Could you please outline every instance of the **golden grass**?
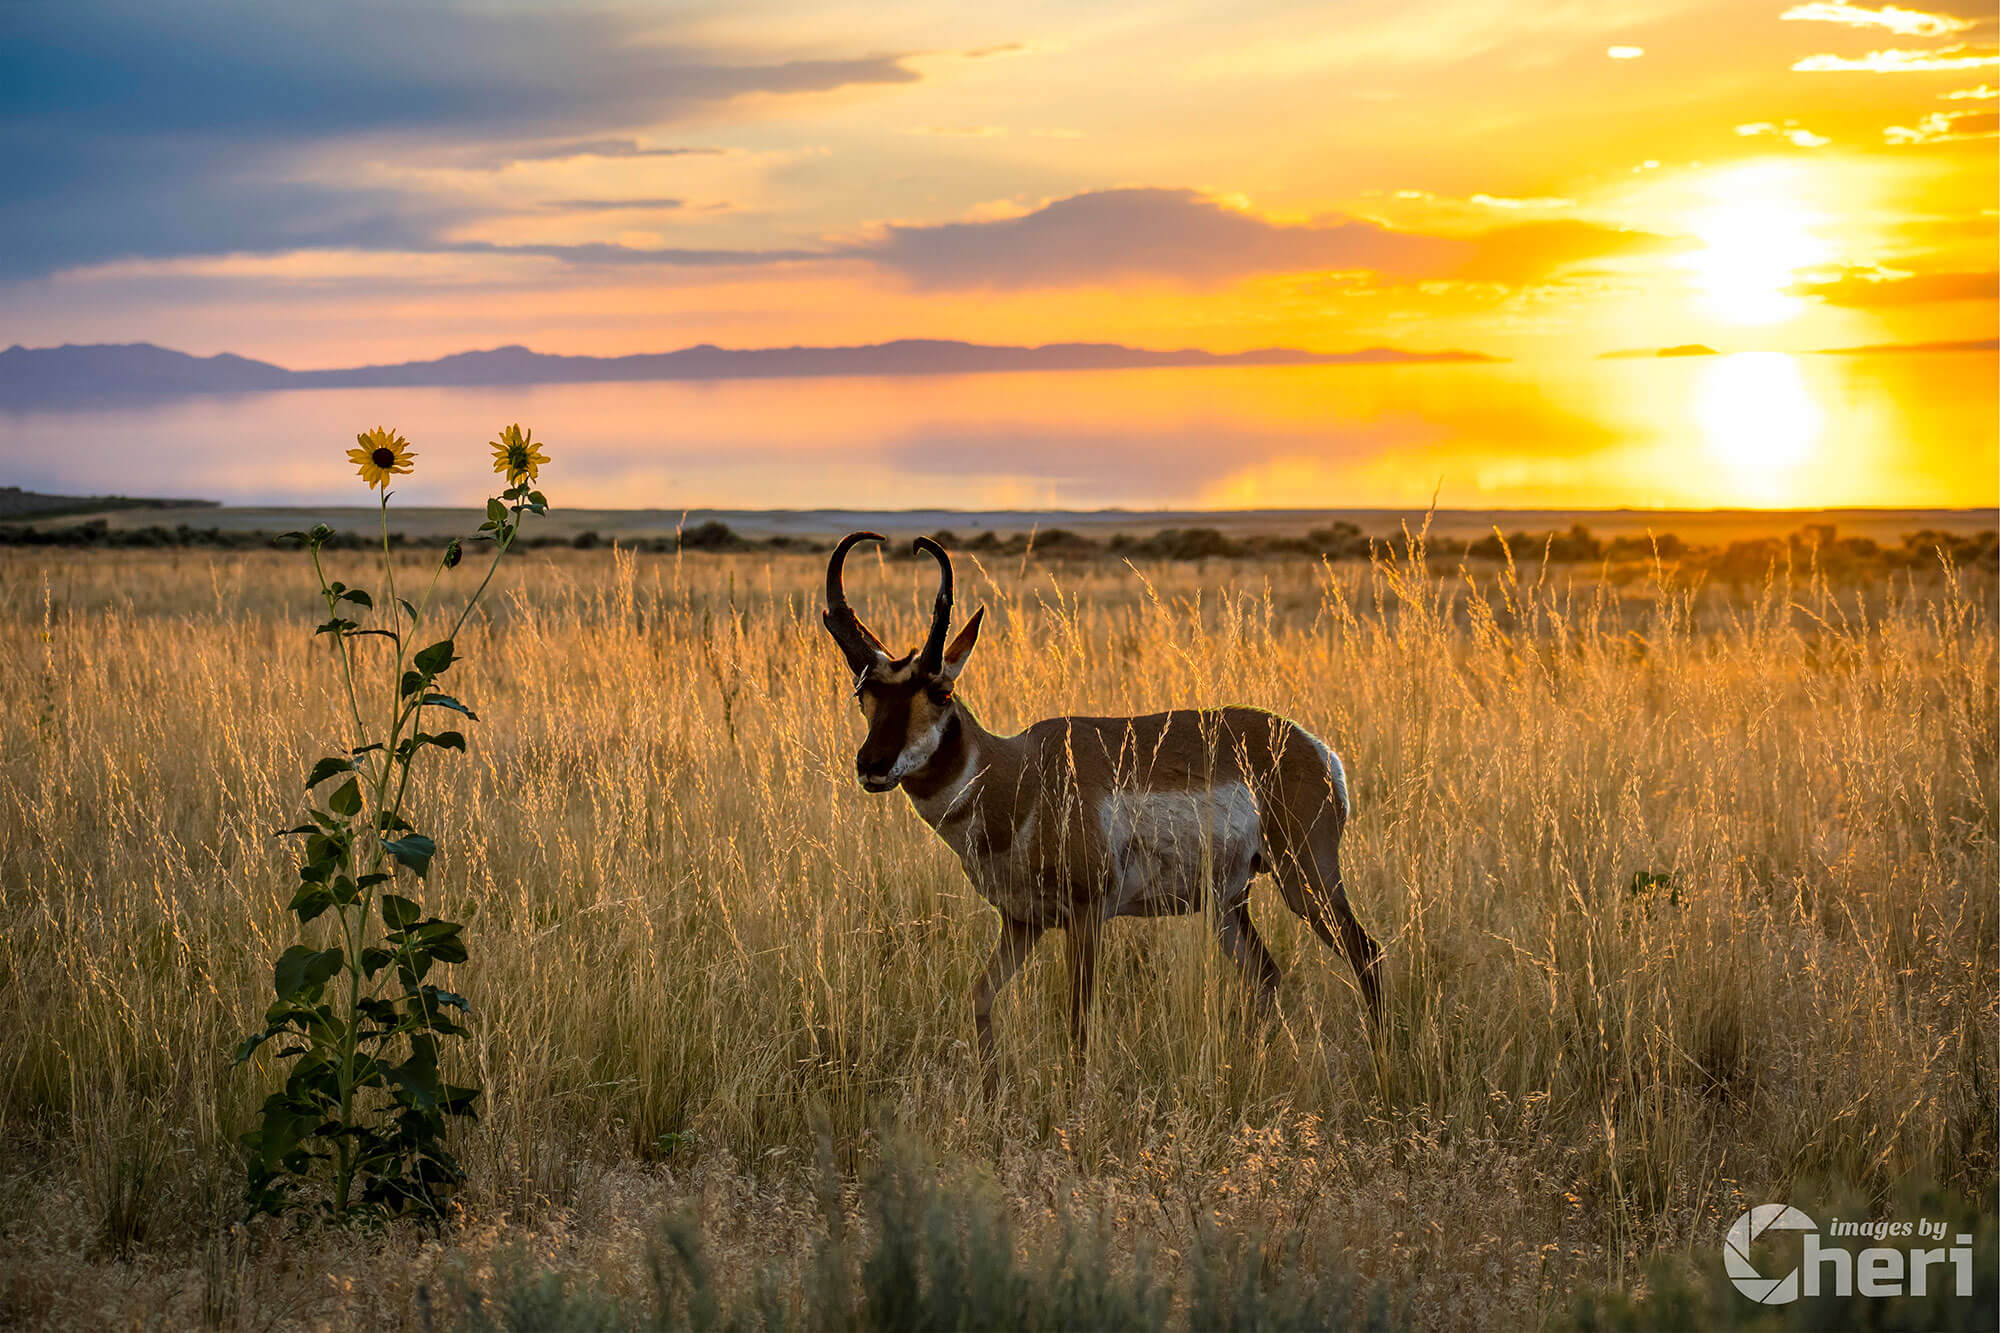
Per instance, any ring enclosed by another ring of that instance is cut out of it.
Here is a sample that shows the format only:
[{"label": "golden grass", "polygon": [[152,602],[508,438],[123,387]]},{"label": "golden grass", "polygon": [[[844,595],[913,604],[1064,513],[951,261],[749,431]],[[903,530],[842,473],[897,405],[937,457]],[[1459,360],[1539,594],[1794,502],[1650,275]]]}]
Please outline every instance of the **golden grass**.
[{"label": "golden grass", "polygon": [[[992,608],[963,689],[986,724],[1241,701],[1287,713],[1346,759],[1357,805],[1344,857],[1356,910],[1388,950],[1389,1032],[1372,1051],[1348,971],[1260,886],[1252,910],[1287,970],[1276,1023],[1253,1029],[1202,921],[1117,922],[1107,937],[1088,1074],[1069,1065],[1058,938],[1050,938],[997,1009],[1008,1090],[996,1108],[978,1099],[967,994],[995,928],[950,855],[899,797],[869,798],[851,780],[859,726],[839,660],[818,625],[818,559],[534,554],[511,563],[455,691],[481,712],[469,755],[436,763],[414,805],[442,848],[425,900],[471,925],[456,987],[469,995],[483,1118],[463,1139],[467,1225],[444,1241],[250,1238],[227,1231],[241,1177],[232,1149],[270,1074],[225,1063],[269,995],[268,961],[290,940],[287,849],[269,831],[296,822],[306,761],[344,740],[300,557],[19,553],[0,558],[0,1266],[0,1316],[372,1326],[420,1319],[418,1287],[519,1244],[618,1289],[638,1280],[650,1217],[688,1197],[739,1255],[795,1253],[811,1229],[814,1145],[823,1131],[851,1170],[891,1125],[991,1171],[1028,1230],[1084,1206],[1178,1254],[1199,1217],[1307,1231],[1429,1324],[1513,1327],[1581,1282],[1630,1281],[1654,1254],[1707,1255],[1738,1210],[1823,1184],[1880,1196],[1912,1174],[1990,1201],[1996,1180],[1996,657],[1991,581],[1940,575],[1857,593],[1782,574],[1758,597],[1425,572],[1419,564],[961,569],[961,605]],[[856,604],[885,637],[915,642],[932,589],[929,565],[853,563]]]}]

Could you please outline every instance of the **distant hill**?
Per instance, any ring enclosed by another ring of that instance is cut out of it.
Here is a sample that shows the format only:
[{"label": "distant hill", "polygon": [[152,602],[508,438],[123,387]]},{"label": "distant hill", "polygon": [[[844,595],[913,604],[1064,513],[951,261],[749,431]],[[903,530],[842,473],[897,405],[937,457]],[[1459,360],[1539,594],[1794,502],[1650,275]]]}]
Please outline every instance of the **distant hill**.
[{"label": "distant hill", "polygon": [[77,496],[55,495],[27,491],[14,486],[0,486],[0,522],[19,519],[44,518],[132,509],[215,509],[219,502],[199,499],[110,496]]},{"label": "distant hill", "polygon": [[1954,352],[1993,352],[2000,349],[2000,339],[1986,338],[1962,340],[1904,343],[1874,344],[1836,348],[1820,349],[1819,355],[1836,355],[1916,354]]},{"label": "distant hill", "polygon": [[265,390],[287,387],[292,373],[282,367],[225,353],[205,359],[144,343],[117,345],[67,346],[31,349],[16,345],[0,353],[0,395],[53,398],[101,393],[142,395]]},{"label": "distant hill", "polygon": [[1645,359],[1713,356],[1718,354],[1716,349],[1705,344],[1691,343],[1655,348],[1640,348],[1616,350],[1601,354],[1599,359]]},{"label": "distant hill", "polygon": [[461,353],[433,360],[302,372],[227,354],[202,358],[148,344],[76,345],[37,349],[14,346],[0,353],[0,402],[88,401],[101,398],[308,388],[411,386],[484,386],[553,383],[877,375],[881,376],[1170,367],[1486,362],[1495,358],[1468,351],[1421,352],[1382,347],[1335,354],[1276,347],[1236,353],[1213,353],[1196,349],[1152,350],[1107,343],[1061,343],[1032,347],[987,345],[945,340],[903,340],[866,346],[732,349],[703,344],[672,352],[606,358],[541,354],[519,345]]}]

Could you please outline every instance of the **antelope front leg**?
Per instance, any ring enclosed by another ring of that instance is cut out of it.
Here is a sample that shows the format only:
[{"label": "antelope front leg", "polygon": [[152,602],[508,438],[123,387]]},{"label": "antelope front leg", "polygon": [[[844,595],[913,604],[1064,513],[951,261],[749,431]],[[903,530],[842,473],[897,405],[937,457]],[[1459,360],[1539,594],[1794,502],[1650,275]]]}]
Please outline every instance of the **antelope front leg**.
[{"label": "antelope front leg", "polygon": [[1094,914],[1073,917],[1067,927],[1070,938],[1070,956],[1071,1028],[1074,1051],[1079,1065],[1084,1064],[1087,1048],[1089,1011],[1094,991],[1096,954],[1103,922]]},{"label": "antelope front leg", "polygon": [[994,998],[1017,971],[1045,930],[1043,925],[1024,923],[1002,916],[1000,934],[992,954],[973,991],[973,1005],[978,1053],[982,1068],[983,1084],[988,1097],[997,1093],[999,1074],[990,1014]]}]

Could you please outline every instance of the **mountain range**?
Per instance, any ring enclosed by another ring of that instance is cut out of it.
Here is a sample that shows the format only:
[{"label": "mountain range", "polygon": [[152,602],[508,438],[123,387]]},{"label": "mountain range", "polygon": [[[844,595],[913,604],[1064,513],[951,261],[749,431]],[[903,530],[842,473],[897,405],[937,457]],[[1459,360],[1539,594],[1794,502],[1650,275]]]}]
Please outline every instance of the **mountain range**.
[{"label": "mountain range", "polygon": [[863,346],[734,349],[702,344],[667,353],[598,357],[544,354],[516,345],[397,364],[300,371],[231,354],[199,357],[146,343],[77,345],[32,349],[16,345],[0,353],[0,402],[81,402],[105,398],[317,388],[510,385],[617,381],[694,380],[829,376],[878,376],[1177,367],[1486,362],[1496,359],[1465,350],[1422,352],[1383,347],[1331,354],[1279,347],[1219,354],[1196,349],[1152,350],[1111,343],[1058,343],[1031,347],[910,339]]}]

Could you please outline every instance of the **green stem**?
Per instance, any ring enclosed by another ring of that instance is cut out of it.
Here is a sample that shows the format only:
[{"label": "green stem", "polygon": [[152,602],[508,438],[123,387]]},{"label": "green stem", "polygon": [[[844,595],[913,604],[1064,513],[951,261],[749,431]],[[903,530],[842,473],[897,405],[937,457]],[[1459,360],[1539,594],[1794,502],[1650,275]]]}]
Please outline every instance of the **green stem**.
[{"label": "green stem", "polygon": [[[343,634],[336,634],[334,647],[341,664],[345,687],[355,731],[356,748],[365,743],[365,726],[362,720],[354,678],[352,659],[347,637]],[[339,618],[338,599],[332,591],[323,571],[318,546],[314,545],[309,550],[323,598],[326,602],[330,620]]]}]

